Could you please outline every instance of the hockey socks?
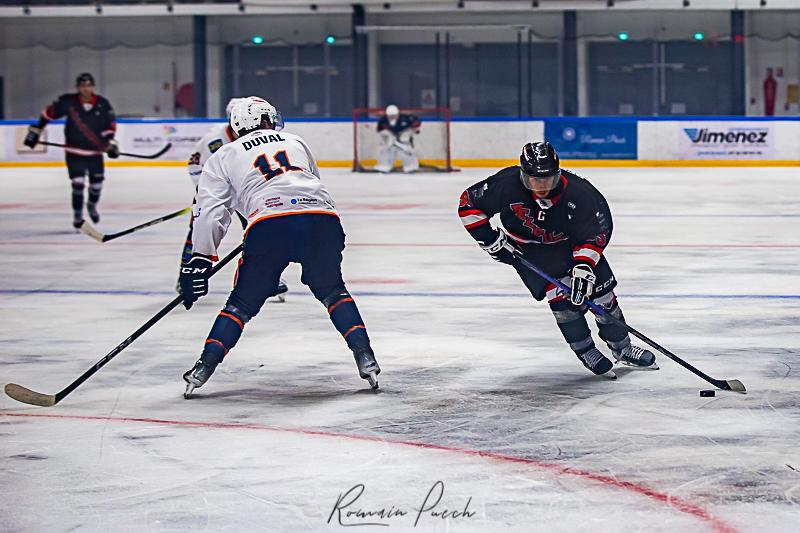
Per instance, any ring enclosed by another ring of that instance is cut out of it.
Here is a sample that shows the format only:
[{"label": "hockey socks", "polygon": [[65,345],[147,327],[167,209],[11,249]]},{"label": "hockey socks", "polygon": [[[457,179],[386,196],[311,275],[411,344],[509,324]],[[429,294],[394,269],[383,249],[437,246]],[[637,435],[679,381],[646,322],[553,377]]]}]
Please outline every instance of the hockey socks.
[{"label": "hockey socks", "polygon": [[322,300],[328,311],[331,321],[335,327],[343,337],[350,349],[354,351],[359,351],[369,347],[370,343],[363,320],[353,299],[347,290],[343,288],[340,290],[335,291]]},{"label": "hockey socks", "polygon": [[84,199],[84,191],[85,181],[83,177],[71,178],[71,189],[72,187],[71,203],[75,220],[78,221],[82,219],[82,215]]},{"label": "hockey socks", "polygon": [[250,319],[234,306],[227,305],[217,317],[206,340],[201,358],[203,362],[215,365],[221,363],[226,354],[236,345],[242,333],[245,323]]}]

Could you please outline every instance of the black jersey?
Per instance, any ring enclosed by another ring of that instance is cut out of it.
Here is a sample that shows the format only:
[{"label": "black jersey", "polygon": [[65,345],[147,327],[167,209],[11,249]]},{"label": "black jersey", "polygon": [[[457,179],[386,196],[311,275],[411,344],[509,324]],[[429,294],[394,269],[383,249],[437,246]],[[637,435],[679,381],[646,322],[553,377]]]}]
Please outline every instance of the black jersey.
[{"label": "black jersey", "polygon": [[50,121],[66,116],[65,135],[65,144],[69,146],[65,151],[77,155],[94,155],[105,150],[109,141],[114,138],[116,127],[116,120],[114,111],[109,101],[101,96],[95,94],[90,102],[84,103],[78,93],[60,95],[53,103],[43,110],[38,126],[42,128]]},{"label": "black jersey", "polygon": [[385,115],[378,121],[377,130],[379,132],[386,130],[391,131],[396,136],[398,136],[406,130],[411,129],[415,131],[419,130],[421,123],[418,117],[408,114],[400,114],[397,119],[394,125],[391,125],[386,115]]},{"label": "black jersey", "polygon": [[569,271],[574,264],[583,263],[595,267],[601,260],[603,251],[609,242],[613,227],[609,206],[600,192],[586,180],[562,168],[560,182],[545,199],[536,199],[532,191],[523,186],[518,165],[503,169],[496,174],[468,188],[461,196],[458,210],[463,224],[472,237],[484,245],[492,243],[497,236],[488,221],[493,215],[499,214],[502,225],[508,235],[528,258],[551,275],[560,276]]}]

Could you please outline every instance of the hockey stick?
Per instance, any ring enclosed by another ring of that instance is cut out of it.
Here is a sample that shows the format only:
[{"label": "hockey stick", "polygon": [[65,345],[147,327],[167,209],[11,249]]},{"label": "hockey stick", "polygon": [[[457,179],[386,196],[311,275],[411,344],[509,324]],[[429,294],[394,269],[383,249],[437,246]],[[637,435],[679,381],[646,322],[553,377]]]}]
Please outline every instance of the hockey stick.
[{"label": "hockey stick", "polygon": [[[155,153],[150,155],[121,152],[119,155],[130,157],[145,159],[156,159],[168,151],[172,145],[171,143],[167,143],[162,149]],[[44,141],[39,141],[38,144],[56,147],[78,149],[68,145]],[[94,155],[101,155],[106,152],[101,151],[94,151]]]},{"label": "hockey stick", "polygon": [[[56,405],[74,390],[155,324],[181,303],[183,297],[179,295],[164,307],[122,342],[65,388],[54,395],[40,393],[14,383],[6,384],[4,389],[6,394],[13,399],[26,404],[47,407]],[[232,251],[213,267],[209,277],[213,276],[240,253],[244,244],[240,244]]]},{"label": "hockey stick", "polygon": [[85,234],[99,242],[106,242],[148,227],[182,215],[191,211],[191,206],[163,216],[125,230],[116,233],[108,234],[103,234],[91,225],[88,221],[84,220],[79,229]]},{"label": "hockey stick", "polygon": [[[624,322],[609,314],[591,300],[587,299],[585,302],[594,313],[607,319],[616,325],[624,328],[629,332],[641,340],[665,355],[688,370],[721,390],[728,390],[744,394],[746,389],[742,382],[736,379],[730,380],[722,380],[713,378],[682,359]],[[559,280],[552,277],[527,260],[519,253],[515,251],[514,255],[517,260],[523,265],[568,294],[572,290]]]}]

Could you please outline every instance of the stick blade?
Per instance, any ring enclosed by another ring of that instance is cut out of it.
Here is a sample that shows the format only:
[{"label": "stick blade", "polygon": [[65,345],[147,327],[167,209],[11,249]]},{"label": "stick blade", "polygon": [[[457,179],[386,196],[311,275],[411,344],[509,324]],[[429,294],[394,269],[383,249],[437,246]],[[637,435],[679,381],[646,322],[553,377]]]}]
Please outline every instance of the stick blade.
[{"label": "stick blade", "polygon": [[81,223],[80,229],[83,233],[99,242],[104,242],[104,237],[106,237],[85,220]]},{"label": "stick blade", "polygon": [[748,393],[745,387],[741,381],[734,379],[732,380],[727,380],[726,382],[730,390],[739,393],[744,394]]},{"label": "stick blade", "polygon": [[55,395],[51,395],[39,393],[17,384],[10,383],[5,385],[4,390],[7,395],[13,399],[19,402],[37,406],[48,407],[55,405],[57,403]]}]

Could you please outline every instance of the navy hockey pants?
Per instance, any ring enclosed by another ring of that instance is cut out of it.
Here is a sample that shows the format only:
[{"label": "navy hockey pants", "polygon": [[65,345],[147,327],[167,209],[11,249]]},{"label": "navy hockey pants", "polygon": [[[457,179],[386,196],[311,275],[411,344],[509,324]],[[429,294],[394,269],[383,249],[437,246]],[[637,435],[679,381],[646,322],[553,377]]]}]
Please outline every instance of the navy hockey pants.
[{"label": "navy hockey pants", "polygon": [[250,227],[245,236],[243,254],[236,274],[235,285],[225,306],[217,318],[206,342],[202,357],[205,361],[218,363],[237,342],[246,323],[258,313],[267,299],[277,294],[281,274],[291,261],[302,266],[301,280],[327,309],[331,320],[352,350],[369,349],[369,340],[363,320],[351,295],[347,292],[341,273],[342,252],[345,246],[345,235],[338,217],[325,214],[292,214],[261,220]]}]

